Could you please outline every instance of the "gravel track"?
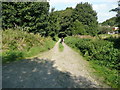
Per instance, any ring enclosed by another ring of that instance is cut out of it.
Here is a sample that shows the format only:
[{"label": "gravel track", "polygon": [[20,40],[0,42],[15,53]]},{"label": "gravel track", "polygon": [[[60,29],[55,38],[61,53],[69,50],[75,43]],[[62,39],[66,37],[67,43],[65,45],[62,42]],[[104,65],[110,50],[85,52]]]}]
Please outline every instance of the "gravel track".
[{"label": "gravel track", "polygon": [[103,85],[96,80],[91,73],[92,71],[92,70],[89,65],[89,63],[85,60],[84,60],[82,56],[81,56],[64,43],[63,44],[64,48],[63,52],[59,52],[58,45],[60,41],[60,40],[55,44],[54,48],[46,52],[40,54],[34,57],[28,59],[22,60],[17,61],[9,64],[3,65],[2,70],[2,75],[3,75],[2,79],[2,84],[3,88],[96,88],[103,87]]}]

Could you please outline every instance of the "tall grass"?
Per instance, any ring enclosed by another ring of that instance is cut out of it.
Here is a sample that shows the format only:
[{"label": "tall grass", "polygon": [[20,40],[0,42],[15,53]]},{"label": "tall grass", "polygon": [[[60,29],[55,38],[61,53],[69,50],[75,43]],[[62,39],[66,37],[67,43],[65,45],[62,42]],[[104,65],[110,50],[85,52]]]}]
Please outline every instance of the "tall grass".
[{"label": "tall grass", "polygon": [[15,30],[9,29],[2,32],[2,50],[3,56],[2,54],[3,60],[2,59],[3,63],[6,63],[22,59],[26,57],[30,57],[35,55],[39,53],[50,49],[54,46],[55,42],[49,37],[42,37],[38,34],[29,33],[19,30]]}]

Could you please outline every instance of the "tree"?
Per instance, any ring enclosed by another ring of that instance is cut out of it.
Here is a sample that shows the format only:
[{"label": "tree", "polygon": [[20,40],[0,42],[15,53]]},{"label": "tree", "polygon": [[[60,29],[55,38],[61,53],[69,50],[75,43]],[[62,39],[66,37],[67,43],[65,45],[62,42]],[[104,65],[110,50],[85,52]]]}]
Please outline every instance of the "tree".
[{"label": "tree", "polygon": [[73,15],[74,16],[72,16],[74,20],[73,20],[74,22],[77,18],[83,25],[85,25],[86,28],[87,26],[86,31],[87,33],[91,35],[96,35],[98,32],[98,26],[97,17],[97,13],[92,9],[92,5],[90,5],[90,4],[86,2],[87,3],[83,3],[77,4],[77,5],[74,10]]},{"label": "tree", "polygon": [[101,25],[106,26],[117,26],[117,25],[116,21],[117,17],[113,17],[101,23]]},{"label": "tree", "polygon": [[109,11],[113,11],[117,12],[117,16],[116,14],[117,17],[116,22],[118,23],[119,31],[120,33],[120,0],[118,2],[118,7],[114,9],[113,9]]},{"label": "tree", "polygon": [[58,15],[59,20],[58,18],[60,26],[59,32],[64,32],[69,35],[70,35],[71,31],[70,32],[70,27],[72,22],[72,18],[71,15],[72,17],[73,8],[69,7],[65,9],[66,10],[56,11],[53,13],[56,15]]},{"label": "tree", "polygon": [[49,16],[48,23],[47,32],[47,36],[51,34],[51,32],[55,34],[58,34],[60,29],[61,28],[59,15],[54,12],[54,8],[52,8],[50,13]]},{"label": "tree", "polygon": [[28,32],[41,33],[39,34],[45,35],[46,31],[47,24],[49,11],[49,3],[47,2],[2,2],[2,25],[3,29],[12,28],[14,28],[16,26],[23,27],[21,28],[26,28],[26,27],[28,28]]},{"label": "tree", "polygon": [[71,28],[73,36],[74,35],[78,34],[81,35],[85,35],[86,33],[85,29],[83,24],[77,20],[76,21],[72,23],[72,27]]}]

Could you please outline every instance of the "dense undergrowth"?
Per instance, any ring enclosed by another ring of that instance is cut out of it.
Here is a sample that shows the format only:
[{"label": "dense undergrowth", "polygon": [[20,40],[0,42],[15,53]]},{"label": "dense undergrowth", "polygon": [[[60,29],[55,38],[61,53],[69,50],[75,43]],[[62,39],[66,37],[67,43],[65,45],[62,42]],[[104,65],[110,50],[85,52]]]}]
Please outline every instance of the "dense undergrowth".
[{"label": "dense undergrowth", "polygon": [[92,66],[96,71],[96,73],[100,75],[104,78],[104,82],[113,87],[118,87],[119,82],[117,81],[119,80],[118,73],[118,69],[120,58],[120,51],[117,45],[117,48],[115,48],[115,43],[108,40],[91,39],[83,39],[75,37],[69,37],[65,38],[65,43],[69,45],[70,47],[80,50],[81,54],[89,61],[90,61]]},{"label": "dense undergrowth", "polygon": [[39,53],[50,49],[54,46],[55,42],[56,41],[54,41],[49,37],[42,37],[38,34],[28,33],[24,31],[19,30],[15,30],[9,29],[2,32],[2,59],[3,57],[2,61],[3,63],[7,63],[18,60],[22,59],[26,57],[30,57],[38,54]]}]

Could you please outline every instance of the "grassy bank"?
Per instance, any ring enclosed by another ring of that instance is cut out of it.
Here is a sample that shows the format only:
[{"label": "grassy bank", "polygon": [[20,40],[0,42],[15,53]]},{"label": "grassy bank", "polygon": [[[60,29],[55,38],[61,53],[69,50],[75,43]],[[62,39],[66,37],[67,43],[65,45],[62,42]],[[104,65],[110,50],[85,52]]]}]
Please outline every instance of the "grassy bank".
[{"label": "grassy bank", "polygon": [[114,43],[107,40],[91,39],[83,39],[76,37],[68,37],[66,38],[65,39],[65,43],[71,47],[78,50],[75,51],[78,51],[79,50],[82,55],[83,56],[90,62],[91,66],[92,67],[96,70],[95,74],[99,75],[99,76],[104,79],[103,80],[104,82],[112,87],[118,87],[119,82],[117,81],[119,80],[118,73],[118,69],[120,57],[119,58],[120,54],[120,50],[116,48],[115,49]]},{"label": "grassy bank", "polygon": [[54,46],[55,42],[49,37],[42,37],[38,34],[29,33],[19,30],[15,30],[9,29],[2,32],[2,59],[3,57],[2,61],[3,63],[7,63],[18,60],[22,59],[26,57],[31,57],[40,53],[41,52],[51,49]]}]

